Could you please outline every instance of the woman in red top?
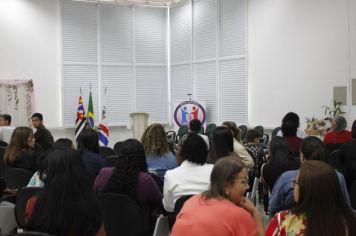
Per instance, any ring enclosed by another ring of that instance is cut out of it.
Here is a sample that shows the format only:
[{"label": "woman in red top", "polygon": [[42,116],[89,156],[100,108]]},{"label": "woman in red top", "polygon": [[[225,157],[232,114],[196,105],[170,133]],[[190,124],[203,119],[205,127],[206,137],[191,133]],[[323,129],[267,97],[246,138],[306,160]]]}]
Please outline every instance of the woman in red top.
[{"label": "woman in red top", "polygon": [[333,145],[342,144],[352,140],[352,136],[350,131],[346,130],[345,129],[347,125],[346,119],[342,116],[338,116],[333,119],[332,124],[332,130],[325,135],[324,138],[323,143],[326,145]]},{"label": "woman in red top", "polygon": [[311,236],[317,235],[328,236],[356,236],[356,218],[350,207],[347,205],[342,193],[338,178],[334,169],[324,162],[311,160],[303,163],[297,178],[291,181],[294,187],[294,198],[296,202],[296,206],[290,210],[277,213],[271,221],[265,233],[265,236],[302,236],[306,235]]}]

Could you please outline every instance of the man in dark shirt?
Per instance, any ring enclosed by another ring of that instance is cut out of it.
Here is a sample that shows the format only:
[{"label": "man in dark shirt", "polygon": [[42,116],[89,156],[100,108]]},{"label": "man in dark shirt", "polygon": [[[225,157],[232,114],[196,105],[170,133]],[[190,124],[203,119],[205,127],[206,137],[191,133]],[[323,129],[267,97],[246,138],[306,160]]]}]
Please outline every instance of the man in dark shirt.
[{"label": "man in dark shirt", "polygon": [[48,150],[53,147],[54,143],[54,139],[52,135],[48,129],[47,130],[43,124],[43,115],[39,113],[34,113],[32,116],[32,123],[34,128],[36,128],[36,132],[34,134],[35,142],[41,145],[41,146],[45,151]]}]

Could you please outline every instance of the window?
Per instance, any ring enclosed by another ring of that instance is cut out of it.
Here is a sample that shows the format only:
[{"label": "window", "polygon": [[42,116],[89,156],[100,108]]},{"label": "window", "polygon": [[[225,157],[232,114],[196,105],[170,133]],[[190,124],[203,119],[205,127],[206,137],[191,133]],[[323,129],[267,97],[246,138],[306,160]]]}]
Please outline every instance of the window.
[{"label": "window", "polygon": [[[247,13],[246,0],[201,0],[187,1],[181,5],[174,6],[169,9],[169,20],[167,8],[155,8],[92,2],[75,2],[68,0],[62,0],[63,65],[63,121],[65,126],[74,126],[78,100],[80,90],[87,111],[89,91],[92,92],[94,105],[95,123],[98,124],[101,107],[106,104],[108,125],[127,125],[130,111],[149,112],[151,122],[167,123],[172,121],[172,108],[176,101],[187,100],[187,94],[193,94],[192,99],[205,103],[207,114],[207,122],[219,123],[225,120],[231,120],[240,123],[247,123],[247,94],[246,37]],[[170,55],[167,49],[168,41],[170,45]],[[169,22],[169,32],[167,32],[167,22]],[[170,66],[166,60],[170,56]]]}]

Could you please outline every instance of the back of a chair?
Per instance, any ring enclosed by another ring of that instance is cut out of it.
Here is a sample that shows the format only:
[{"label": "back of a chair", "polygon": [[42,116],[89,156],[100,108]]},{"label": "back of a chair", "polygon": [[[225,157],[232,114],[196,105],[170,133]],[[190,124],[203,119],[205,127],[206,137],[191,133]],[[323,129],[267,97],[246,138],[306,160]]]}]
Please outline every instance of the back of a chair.
[{"label": "back of a chair", "polygon": [[110,155],[105,157],[107,162],[109,166],[109,167],[113,167],[115,166],[118,159],[118,156],[114,155]]},{"label": "back of a chair", "polygon": [[116,155],[115,151],[111,148],[110,147],[100,146],[99,149],[99,154],[104,157],[110,156],[112,155]]},{"label": "back of a chair", "polygon": [[187,125],[183,125],[179,127],[177,135],[177,140],[178,140],[185,135],[188,134],[189,130]]},{"label": "back of a chair", "polygon": [[9,233],[17,226],[14,214],[14,205],[10,205],[4,205],[0,206],[0,223],[1,235]]},{"label": "back of a chair", "polygon": [[281,127],[277,127],[273,129],[272,134],[272,139],[277,136],[278,133],[281,129]]},{"label": "back of a chair", "polygon": [[195,195],[187,195],[180,197],[175,203],[174,207],[173,216],[172,214],[169,218],[169,225],[171,229],[172,229],[177,217],[177,216],[183,207],[184,203],[188,200]]},{"label": "back of a chair", "polygon": [[104,224],[106,231],[106,235],[109,236],[125,235],[126,236],[140,236],[144,235],[144,222],[142,213],[141,208],[138,203],[126,195],[110,193],[105,193],[98,196],[100,208],[101,208]]},{"label": "back of a chair", "polygon": [[168,221],[168,217],[166,216],[159,216],[157,219],[155,227],[153,234],[153,236],[168,236],[170,235],[170,231]]},{"label": "back of a chair", "polygon": [[256,177],[255,176],[251,192],[248,193],[247,196],[249,199],[250,200],[256,204],[256,196],[259,183],[259,179]]},{"label": "back of a chair", "polygon": [[29,171],[21,168],[14,168],[10,167],[12,168],[6,168],[4,171],[4,179],[9,189],[19,189],[23,187],[27,186],[30,180],[33,175],[34,174]]},{"label": "back of a chair", "polygon": [[263,126],[259,125],[257,126],[255,126],[254,129],[257,133],[258,131],[258,134],[262,137],[264,133],[264,129]]},{"label": "back of a chair", "polygon": [[209,139],[211,138],[213,133],[216,128],[216,124],[214,123],[209,123],[206,128],[205,133],[205,135],[209,137]]},{"label": "back of a chair", "polygon": [[244,143],[246,141],[248,128],[247,127],[246,125],[241,125],[237,127],[240,129],[241,133],[241,139]]},{"label": "back of a chair", "polygon": [[166,134],[168,142],[175,142],[176,138],[176,132],[174,131],[167,131]]},{"label": "back of a chair", "polygon": [[20,228],[24,228],[25,226],[25,219],[24,214],[26,209],[27,203],[30,198],[39,194],[42,189],[43,188],[37,187],[24,187],[18,191],[16,199],[15,214],[16,221]]}]

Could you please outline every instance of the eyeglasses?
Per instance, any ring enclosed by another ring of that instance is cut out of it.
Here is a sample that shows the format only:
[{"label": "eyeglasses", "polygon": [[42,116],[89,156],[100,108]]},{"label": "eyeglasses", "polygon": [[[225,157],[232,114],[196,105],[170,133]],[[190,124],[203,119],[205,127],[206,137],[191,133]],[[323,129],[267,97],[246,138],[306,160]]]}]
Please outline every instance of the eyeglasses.
[{"label": "eyeglasses", "polygon": [[296,185],[300,185],[299,184],[295,178],[294,177],[291,181],[293,189],[294,188],[295,188]]},{"label": "eyeglasses", "polygon": [[241,180],[237,180],[238,182],[242,184],[247,185],[249,184],[249,180],[246,178],[245,178]]}]

